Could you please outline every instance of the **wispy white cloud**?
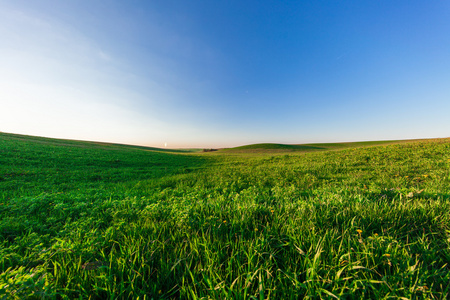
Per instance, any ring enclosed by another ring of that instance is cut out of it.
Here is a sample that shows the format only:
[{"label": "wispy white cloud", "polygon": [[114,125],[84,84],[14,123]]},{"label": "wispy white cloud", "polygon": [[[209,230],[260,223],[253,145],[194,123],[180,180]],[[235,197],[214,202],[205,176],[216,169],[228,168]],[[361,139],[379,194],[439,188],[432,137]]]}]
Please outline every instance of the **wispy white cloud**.
[{"label": "wispy white cloud", "polygon": [[111,61],[112,59],[112,57],[108,54],[101,50],[99,50],[98,53],[99,57],[103,60],[107,61]]}]

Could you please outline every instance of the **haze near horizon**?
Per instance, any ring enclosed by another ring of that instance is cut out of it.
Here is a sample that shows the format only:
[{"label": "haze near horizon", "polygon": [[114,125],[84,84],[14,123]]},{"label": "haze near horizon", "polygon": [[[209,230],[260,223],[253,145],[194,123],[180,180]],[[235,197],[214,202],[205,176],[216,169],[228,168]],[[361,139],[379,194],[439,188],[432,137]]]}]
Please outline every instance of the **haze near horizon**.
[{"label": "haze near horizon", "polygon": [[395,1],[318,1],[308,2],[286,1],[188,1],[65,1],[45,0],[37,2],[4,0],[0,5],[0,131],[59,138],[89,140],[171,148],[190,147],[217,148],[264,142],[298,144],[303,143],[450,137],[450,84],[450,1]]}]

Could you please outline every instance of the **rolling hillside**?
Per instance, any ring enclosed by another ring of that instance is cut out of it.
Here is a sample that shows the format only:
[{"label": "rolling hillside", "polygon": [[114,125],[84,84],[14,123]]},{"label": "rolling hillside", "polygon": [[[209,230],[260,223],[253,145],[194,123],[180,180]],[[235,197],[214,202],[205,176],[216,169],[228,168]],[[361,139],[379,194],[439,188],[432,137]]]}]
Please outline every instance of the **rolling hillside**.
[{"label": "rolling hillside", "polygon": [[297,152],[309,152],[316,151],[337,150],[350,148],[354,148],[376,146],[422,141],[426,141],[426,139],[420,139],[418,140],[400,140],[378,141],[351,142],[335,143],[322,143],[300,144],[287,144],[267,143],[253,144],[230,148],[222,149],[218,152],[227,153],[274,153]]},{"label": "rolling hillside", "polygon": [[[0,299],[288,299],[448,299],[450,295],[450,172],[450,139],[426,140],[377,145],[369,143],[294,145],[264,144],[244,147],[245,152],[188,153],[163,151],[154,148],[76,141],[59,140],[4,134],[0,134]],[[254,147],[267,152],[254,155]]]}]

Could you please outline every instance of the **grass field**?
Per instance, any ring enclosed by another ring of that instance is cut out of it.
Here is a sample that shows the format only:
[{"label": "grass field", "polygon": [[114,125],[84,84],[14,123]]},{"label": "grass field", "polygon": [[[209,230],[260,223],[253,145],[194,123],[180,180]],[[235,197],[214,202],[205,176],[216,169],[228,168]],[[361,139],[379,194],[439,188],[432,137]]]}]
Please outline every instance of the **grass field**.
[{"label": "grass field", "polygon": [[222,149],[219,151],[227,153],[244,153],[248,154],[253,153],[261,153],[266,154],[271,153],[302,152],[322,151],[331,150],[338,150],[347,148],[351,148],[372,146],[403,143],[409,141],[377,141],[361,142],[339,143],[327,143],[305,144],[292,145],[290,144],[280,144],[270,143],[254,144],[236,147],[232,148]]},{"label": "grass field", "polygon": [[0,299],[317,299],[449,299],[450,292],[450,139],[375,143],[248,146],[239,149],[200,153],[111,144],[48,139],[0,133]]}]

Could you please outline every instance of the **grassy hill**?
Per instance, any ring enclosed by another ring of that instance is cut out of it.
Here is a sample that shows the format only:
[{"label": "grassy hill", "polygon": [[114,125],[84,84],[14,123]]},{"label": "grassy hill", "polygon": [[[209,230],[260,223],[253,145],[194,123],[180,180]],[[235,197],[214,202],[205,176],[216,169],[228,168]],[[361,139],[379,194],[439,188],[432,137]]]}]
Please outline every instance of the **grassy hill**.
[{"label": "grassy hill", "polygon": [[[0,134],[0,298],[5,299],[246,299],[378,299],[395,298],[418,299],[448,299],[450,295],[450,157],[450,139],[442,139],[360,147],[336,145],[334,151],[290,151],[299,145],[258,146],[285,151],[254,155],[250,152],[231,155],[225,151],[216,154],[172,152],[149,148],[76,141],[57,140],[6,134]],[[334,147],[315,144],[310,147]]]},{"label": "grassy hill", "polygon": [[282,152],[303,151],[307,151],[322,150],[326,148],[322,147],[305,145],[290,145],[286,144],[264,143],[259,144],[254,144],[237,147],[224,149],[220,150],[223,152],[238,152],[242,153],[263,152],[267,153],[274,152]]},{"label": "grassy hill", "polygon": [[229,148],[219,150],[219,152],[228,153],[274,153],[297,152],[309,152],[316,151],[337,150],[349,148],[354,148],[376,146],[394,144],[409,142],[420,141],[426,141],[424,140],[391,140],[387,141],[373,141],[357,142],[335,143],[322,143],[300,144],[287,144],[267,143],[263,143],[247,145],[237,147]]},{"label": "grassy hill", "polygon": [[131,145],[112,143],[101,142],[85,141],[62,139],[58,139],[42,137],[6,133],[0,132],[0,139],[29,143],[31,142],[36,144],[52,146],[57,146],[78,147],[94,149],[106,149],[127,150],[138,149],[142,150],[163,152],[180,153],[199,152],[199,149],[175,149],[161,148],[141,146]]}]

